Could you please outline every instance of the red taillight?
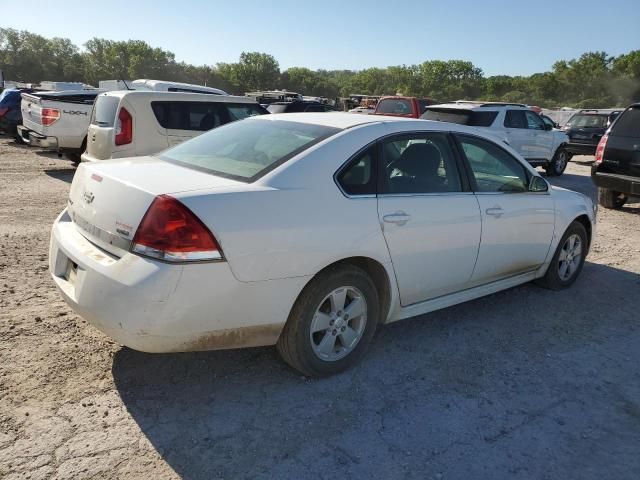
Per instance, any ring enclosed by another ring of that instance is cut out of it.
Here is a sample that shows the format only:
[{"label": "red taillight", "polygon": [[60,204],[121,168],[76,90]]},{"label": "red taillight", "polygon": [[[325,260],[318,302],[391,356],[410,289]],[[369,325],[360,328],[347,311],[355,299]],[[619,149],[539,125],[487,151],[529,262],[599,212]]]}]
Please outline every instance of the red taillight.
[{"label": "red taillight", "polygon": [[45,126],[49,126],[56,122],[60,117],[60,110],[51,108],[43,108],[41,111],[41,123]]},{"label": "red taillight", "polygon": [[8,112],[9,108],[7,107],[2,107],[4,108],[0,108],[0,118],[2,117]]},{"label": "red taillight", "polygon": [[221,249],[213,235],[205,225],[184,205],[176,199],[166,194],[156,197],[144,216],[134,236],[132,243],[132,251],[139,254],[171,262],[208,261],[222,259]]},{"label": "red taillight", "polygon": [[123,107],[119,112],[116,126],[115,145],[123,145],[131,143],[132,141],[133,128],[132,123],[133,123],[131,114]]},{"label": "red taillight", "polygon": [[598,164],[602,163],[603,159],[604,152],[608,139],[608,134],[604,134],[606,135],[603,135],[596,149],[595,158],[595,163]]}]

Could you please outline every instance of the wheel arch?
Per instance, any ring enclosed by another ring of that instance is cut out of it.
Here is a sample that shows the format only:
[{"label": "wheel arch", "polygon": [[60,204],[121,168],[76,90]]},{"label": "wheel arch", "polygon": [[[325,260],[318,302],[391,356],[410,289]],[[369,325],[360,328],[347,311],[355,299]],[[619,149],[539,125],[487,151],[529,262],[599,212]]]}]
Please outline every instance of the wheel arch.
[{"label": "wheel arch", "polygon": [[587,233],[587,242],[588,240],[587,249],[587,253],[590,248],[592,241],[592,226],[591,222],[589,218],[586,214],[582,214],[573,219],[571,223],[576,222],[582,224],[585,229]]},{"label": "wheel arch", "polygon": [[392,297],[392,281],[386,268],[378,261],[372,258],[364,256],[353,256],[338,260],[326,266],[316,273],[305,285],[301,290],[298,296],[299,297],[313,279],[319,275],[333,269],[348,265],[357,267],[361,269],[370,276],[376,287],[379,296],[380,318],[380,324],[385,323],[390,312]]}]

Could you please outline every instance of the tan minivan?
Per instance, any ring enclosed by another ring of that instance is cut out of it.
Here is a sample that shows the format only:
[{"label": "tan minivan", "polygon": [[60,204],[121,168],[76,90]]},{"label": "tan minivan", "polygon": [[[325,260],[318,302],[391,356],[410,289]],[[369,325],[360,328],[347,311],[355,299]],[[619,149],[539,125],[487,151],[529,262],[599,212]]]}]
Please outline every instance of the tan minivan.
[{"label": "tan minivan", "polygon": [[81,155],[82,161],[93,161],[153,154],[224,124],[251,116],[270,113],[252,98],[211,94],[176,92],[163,92],[130,90],[108,92],[97,96],[94,106],[88,131],[86,151]]}]

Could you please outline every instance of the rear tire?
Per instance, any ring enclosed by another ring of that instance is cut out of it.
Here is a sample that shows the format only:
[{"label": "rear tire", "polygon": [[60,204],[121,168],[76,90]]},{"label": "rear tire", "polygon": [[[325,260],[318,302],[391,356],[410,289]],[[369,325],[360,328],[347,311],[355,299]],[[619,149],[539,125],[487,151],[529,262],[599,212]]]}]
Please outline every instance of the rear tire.
[{"label": "rear tire", "polygon": [[380,312],[378,294],[374,283],[364,271],[354,266],[339,266],[321,273],[309,282],[295,302],[276,347],[284,361],[308,377],[321,377],[338,373],[355,364],[365,352],[375,332],[379,319]]},{"label": "rear tire", "polygon": [[598,200],[599,204],[605,208],[612,209],[619,209],[628,201],[628,197],[620,192],[615,191],[607,188],[599,187],[598,190]]},{"label": "rear tire", "polygon": [[559,147],[550,163],[544,167],[546,172],[548,176],[560,176],[565,170],[570,159],[569,155],[564,147]]},{"label": "rear tire", "polygon": [[536,281],[539,285],[552,290],[561,290],[570,287],[581,273],[588,250],[588,237],[585,228],[580,222],[574,221],[569,226],[561,239],[551,262],[544,277],[541,278]]}]

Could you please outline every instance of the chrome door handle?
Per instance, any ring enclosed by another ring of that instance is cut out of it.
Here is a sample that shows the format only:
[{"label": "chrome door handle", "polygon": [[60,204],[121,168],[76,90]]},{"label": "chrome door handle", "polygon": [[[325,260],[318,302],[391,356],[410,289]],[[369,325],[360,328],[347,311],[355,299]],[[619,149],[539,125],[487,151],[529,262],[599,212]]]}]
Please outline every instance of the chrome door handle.
[{"label": "chrome door handle", "polygon": [[392,223],[402,226],[406,224],[410,220],[411,216],[403,212],[397,212],[393,214],[388,214],[383,216],[383,221],[387,223]]},{"label": "chrome door handle", "polygon": [[485,210],[486,214],[489,215],[494,216],[497,218],[498,218],[503,215],[504,212],[502,208],[498,207],[493,207],[495,208],[489,208]]}]

